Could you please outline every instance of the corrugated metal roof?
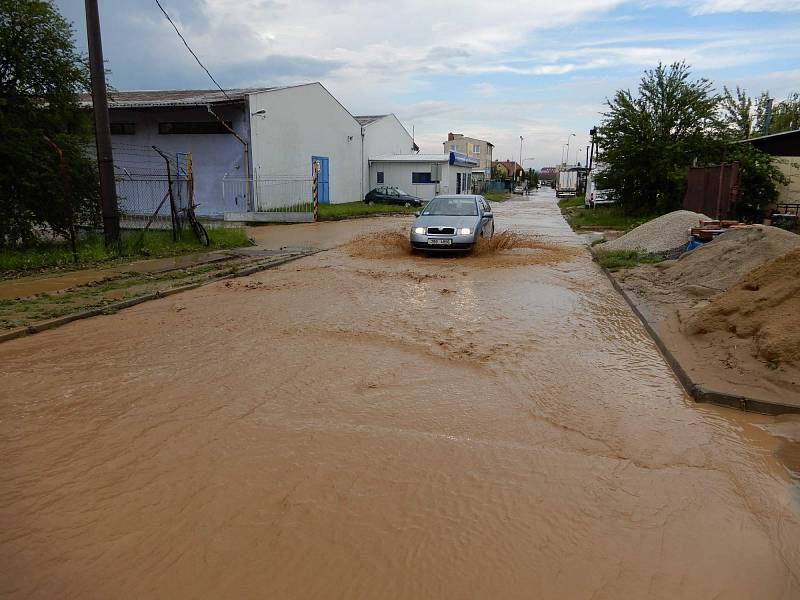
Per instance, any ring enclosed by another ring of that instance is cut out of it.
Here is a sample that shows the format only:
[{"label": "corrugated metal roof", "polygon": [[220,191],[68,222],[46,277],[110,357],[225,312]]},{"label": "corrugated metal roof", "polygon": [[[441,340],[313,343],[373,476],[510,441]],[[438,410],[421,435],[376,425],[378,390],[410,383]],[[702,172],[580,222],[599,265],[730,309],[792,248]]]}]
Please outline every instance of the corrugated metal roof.
[{"label": "corrugated metal roof", "polygon": [[[242,102],[250,94],[283,89],[296,86],[278,86],[274,87],[243,88],[224,90],[228,97],[219,90],[153,90],[131,91],[117,91],[109,93],[109,108],[136,108],[178,106],[203,106],[209,104],[218,104]],[[92,105],[92,99],[90,94],[81,94],[80,104],[89,109]]]},{"label": "corrugated metal roof", "polygon": [[740,141],[739,143],[749,143],[757,149],[774,156],[791,157],[796,157],[800,156],[800,128],[795,130],[787,131],[748,139]]},{"label": "corrugated metal roof", "polygon": [[791,130],[755,137],[749,138],[744,140],[740,140],[739,143],[753,142],[762,140],[778,138],[778,137],[793,136],[800,134],[800,129]]},{"label": "corrugated metal roof", "polygon": [[359,122],[363,127],[370,124],[385,117],[389,116],[387,113],[382,115],[374,115],[358,116],[354,116],[355,120]]}]

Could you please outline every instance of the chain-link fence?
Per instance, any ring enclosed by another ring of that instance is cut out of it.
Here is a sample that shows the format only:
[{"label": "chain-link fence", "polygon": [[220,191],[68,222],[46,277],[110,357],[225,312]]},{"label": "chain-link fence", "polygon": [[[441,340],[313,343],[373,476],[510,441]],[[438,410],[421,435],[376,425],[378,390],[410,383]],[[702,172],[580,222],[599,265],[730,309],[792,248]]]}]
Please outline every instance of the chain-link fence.
[{"label": "chain-link fence", "polygon": [[[121,229],[149,229],[174,230],[183,221],[194,202],[194,176],[191,153],[167,151],[157,147],[124,143],[115,140],[113,149],[116,189]],[[313,179],[308,177],[278,176],[247,178],[225,176],[222,180],[223,211],[227,221],[258,221],[309,222],[314,220]]]},{"label": "chain-link fence", "polygon": [[125,229],[173,229],[174,219],[184,213],[189,205],[193,187],[193,177],[190,153],[168,153],[155,147],[116,143],[113,150],[116,187],[121,227]]}]

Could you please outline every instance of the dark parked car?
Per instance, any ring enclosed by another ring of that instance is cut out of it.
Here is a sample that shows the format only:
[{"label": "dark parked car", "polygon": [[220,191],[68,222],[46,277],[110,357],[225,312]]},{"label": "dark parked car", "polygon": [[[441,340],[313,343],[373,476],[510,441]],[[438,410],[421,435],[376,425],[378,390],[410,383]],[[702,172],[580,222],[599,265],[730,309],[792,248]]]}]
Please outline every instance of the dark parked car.
[{"label": "dark parked car", "polygon": [[370,203],[395,204],[405,206],[413,206],[418,207],[422,206],[422,202],[421,198],[408,194],[396,187],[388,186],[379,186],[367,193],[363,202]]}]

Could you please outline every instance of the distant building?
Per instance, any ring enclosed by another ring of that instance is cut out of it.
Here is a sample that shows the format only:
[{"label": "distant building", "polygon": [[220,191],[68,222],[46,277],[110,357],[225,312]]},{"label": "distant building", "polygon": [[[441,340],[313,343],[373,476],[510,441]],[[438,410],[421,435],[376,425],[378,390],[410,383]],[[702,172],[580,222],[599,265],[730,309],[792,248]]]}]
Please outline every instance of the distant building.
[{"label": "distant building", "polygon": [[473,174],[477,160],[455,152],[448,152],[441,154],[392,154],[371,156],[369,160],[369,173],[370,189],[385,187],[395,187],[428,201],[438,194],[472,194]]},{"label": "distant building", "polygon": [[487,141],[450,132],[443,145],[445,153],[454,152],[476,160],[477,165],[474,171],[473,175],[478,175],[482,174],[485,179],[491,178],[491,169],[493,158],[493,151],[494,145]]},{"label": "distant building", "polygon": [[539,180],[543,182],[554,182],[556,179],[558,171],[558,167],[542,167],[538,173]]},{"label": "distant building", "polygon": [[514,174],[524,169],[515,161],[507,160],[505,161],[494,161],[492,164],[492,168],[496,168],[503,176],[505,178],[513,178]]}]

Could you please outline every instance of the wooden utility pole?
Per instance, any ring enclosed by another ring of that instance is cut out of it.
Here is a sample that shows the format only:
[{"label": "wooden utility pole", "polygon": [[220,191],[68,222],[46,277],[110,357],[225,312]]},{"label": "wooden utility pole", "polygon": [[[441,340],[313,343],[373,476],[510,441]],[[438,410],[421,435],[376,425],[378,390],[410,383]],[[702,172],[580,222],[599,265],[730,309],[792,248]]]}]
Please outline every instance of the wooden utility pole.
[{"label": "wooden utility pole", "polygon": [[120,241],[120,228],[116,194],[111,140],[105,74],[99,16],[97,0],[85,0],[88,46],[96,140],[104,234],[106,245],[114,245]]}]

